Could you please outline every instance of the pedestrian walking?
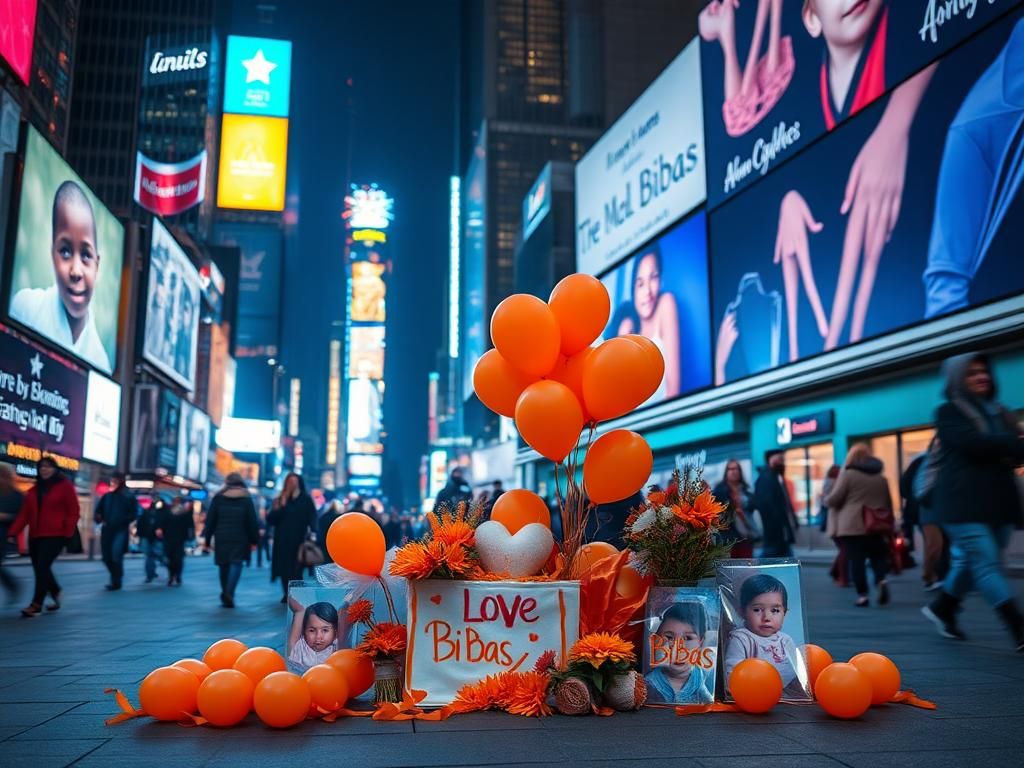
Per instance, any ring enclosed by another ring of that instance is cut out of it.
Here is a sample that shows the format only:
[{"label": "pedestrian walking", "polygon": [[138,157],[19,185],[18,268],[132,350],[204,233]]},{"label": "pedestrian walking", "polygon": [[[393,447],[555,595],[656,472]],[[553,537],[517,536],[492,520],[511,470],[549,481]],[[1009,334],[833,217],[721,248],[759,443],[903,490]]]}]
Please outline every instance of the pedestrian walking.
[{"label": "pedestrian walking", "polygon": [[192,537],[194,528],[191,503],[185,497],[177,496],[170,506],[163,509],[157,521],[157,536],[162,542],[167,563],[168,573],[168,586],[181,586],[186,542]]},{"label": "pedestrian walking", "polygon": [[782,452],[771,452],[767,457],[767,466],[761,469],[754,490],[754,508],[759,511],[763,532],[762,557],[792,557],[795,538],[796,520],[791,499],[785,483],[785,460]]},{"label": "pedestrian walking", "polygon": [[1014,415],[999,403],[989,358],[982,354],[954,356],[944,364],[946,401],[939,407],[936,417],[938,448],[934,486],[929,495],[935,519],[951,543],[951,567],[937,599],[921,610],[946,638],[967,639],[956,622],[961,603],[972,587],[978,590],[1006,624],[1018,652],[1024,652],[1024,621],[1003,570],[1002,556],[1015,527],[1022,525],[1021,499],[1014,472],[1024,461],[1024,437]]},{"label": "pedestrian walking", "polygon": [[893,506],[889,485],[882,473],[884,468],[883,462],[872,455],[870,447],[864,443],[857,443],[851,447],[835,484],[824,500],[829,509],[827,533],[838,541],[848,563],[858,597],[855,603],[856,607],[867,607],[871,604],[867,576],[867,561],[871,563],[879,606],[889,604],[891,596],[888,583],[890,543],[894,530]]},{"label": "pedestrian walking", "polygon": [[226,477],[225,485],[214,497],[208,513],[204,530],[205,545],[208,550],[213,542],[214,560],[219,570],[221,591],[220,600],[225,608],[235,607],[234,597],[246,557],[258,541],[258,524],[254,506],[244,480],[240,474],[232,472]]},{"label": "pedestrian walking", "polygon": [[36,617],[42,612],[45,597],[49,595],[52,601],[46,608],[49,612],[60,609],[61,588],[52,571],[52,566],[58,555],[75,533],[80,515],[78,499],[73,484],[63,475],[52,457],[43,456],[37,464],[38,479],[33,488],[25,495],[19,513],[8,529],[8,536],[17,537],[27,526],[29,533],[29,549],[35,580],[32,602],[20,612],[26,617]]},{"label": "pedestrian walking", "polygon": [[16,518],[21,508],[23,496],[16,486],[16,475],[10,464],[0,463],[0,581],[6,594],[6,603],[11,603],[16,600],[20,591],[18,583],[11,573],[3,567],[6,554],[9,527]]},{"label": "pedestrian walking", "polygon": [[456,467],[451,472],[448,481],[438,494],[435,501],[434,511],[438,512],[443,507],[453,511],[461,503],[471,504],[473,500],[472,487],[465,481],[461,467]]},{"label": "pedestrian walking", "polygon": [[144,569],[145,573],[145,583],[152,583],[157,577],[158,573],[157,569],[162,557],[162,545],[156,534],[157,528],[157,520],[160,515],[165,503],[162,499],[154,499],[147,508],[143,508],[136,524],[136,532],[145,557]]},{"label": "pedestrian walking", "polygon": [[257,557],[257,567],[262,569],[264,558],[269,564],[271,561],[271,547],[269,531],[269,527],[267,523],[267,513],[265,501],[261,499],[260,508],[258,514],[259,538],[256,551]]},{"label": "pedestrian walking", "polygon": [[327,549],[327,535],[330,528],[334,521],[342,515],[342,509],[341,504],[336,498],[326,506],[320,515],[317,522],[317,543],[323,554],[325,562],[331,562],[332,560]]},{"label": "pedestrian walking", "polygon": [[311,531],[316,530],[316,509],[312,499],[306,491],[302,478],[297,473],[289,473],[285,479],[282,493],[275,499],[273,507],[267,518],[268,524],[274,527],[274,538],[271,565],[271,582],[280,578],[282,589],[282,604],[287,601],[288,585],[291,580],[301,580],[304,566],[299,557],[299,549]]},{"label": "pedestrian walking", "polygon": [[128,549],[130,529],[139,516],[139,505],[135,497],[126,487],[124,473],[114,472],[111,481],[111,490],[100,499],[94,514],[94,521],[101,526],[100,536],[102,559],[110,575],[110,582],[104,587],[109,591],[121,590],[123,584],[124,558]]},{"label": "pedestrian walking", "polygon": [[729,526],[722,534],[724,540],[734,542],[730,554],[732,558],[752,558],[755,543],[761,538],[760,527],[755,516],[755,510],[752,490],[744,477],[742,467],[737,459],[729,459],[722,479],[714,489],[713,494],[720,503],[726,504],[731,520]]},{"label": "pedestrian walking", "polygon": [[[948,541],[935,518],[933,499],[929,498],[922,498],[918,491],[919,485],[925,479],[921,476],[927,472],[927,458],[930,452],[938,450],[939,444],[936,436],[928,450],[915,457],[901,477],[900,489],[906,505],[905,510],[910,510],[921,533],[924,545],[922,557],[922,581],[926,591],[936,591],[942,588],[942,583],[949,569],[950,554]],[[906,535],[909,539],[914,535],[912,531]]]},{"label": "pedestrian walking", "polygon": [[[833,535],[831,538],[837,551],[829,572],[831,577],[837,586],[844,588],[850,586],[850,570],[848,557],[842,540]],[[826,500],[833,489],[841,471],[841,466],[833,464],[828,470],[822,485],[820,500],[820,517],[819,528],[822,533],[828,534],[831,515]]]}]

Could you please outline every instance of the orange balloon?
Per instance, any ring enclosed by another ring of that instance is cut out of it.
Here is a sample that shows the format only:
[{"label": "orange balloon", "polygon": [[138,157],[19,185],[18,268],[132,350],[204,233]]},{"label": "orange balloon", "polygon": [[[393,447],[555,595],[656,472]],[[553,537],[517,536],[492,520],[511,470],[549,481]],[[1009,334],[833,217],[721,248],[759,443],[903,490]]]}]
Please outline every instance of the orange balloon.
[{"label": "orange balloon", "polygon": [[627,430],[614,430],[598,438],[588,449],[584,463],[584,491],[592,503],[603,504],[624,500],[643,488],[650,478],[653,467],[653,454],[647,442],[637,433]]},{"label": "orange balloon", "polygon": [[367,515],[359,512],[351,512],[339,516],[331,525],[327,534],[327,548],[331,557],[337,565],[351,572],[372,577],[380,576],[383,568],[386,546],[384,535],[380,525]]},{"label": "orange balloon", "polygon": [[475,366],[473,374],[473,388],[477,396],[486,407],[502,416],[514,417],[516,404],[523,391],[539,377],[524,374],[514,367],[494,348],[484,353]]},{"label": "orange balloon", "polygon": [[201,661],[191,658],[186,658],[176,662],[171,666],[179,667],[187,670],[196,675],[201,683],[212,671],[208,665]]},{"label": "orange balloon", "polygon": [[305,720],[309,713],[312,702],[312,697],[309,686],[304,679],[293,673],[285,671],[278,671],[267,676],[256,685],[253,698],[253,707],[258,717],[267,725],[274,728],[288,728]]},{"label": "orange balloon", "polygon": [[255,685],[247,675],[235,669],[223,669],[211,673],[201,684],[198,691],[197,703],[200,714],[214,726],[229,727],[241,722],[252,709]]},{"label": "orange balloon", "polygon": [[738,707],[745,712],[756,714],[768,712],[781,700],[783,685],[781,676],[776,668],[767,660],[750,658],[739,662],[733,669],[728,681],[730,692]]},{"label": "orange balloon", "polygon": [[618,595],[628,600],[634,599],[638,597],[644,592],[647,587],[645,580],[635,569],[626,564],[621,570],[619,575],[616,581],[615,590]]},{"label": "orange balloon", "polygon": [[571,356],[590,345],[603,332],[609,320],[611,304],[608,292],[604,285],[595,277],[584,274],[572,274],[560,281],[555,287],[550,295],[548,303],[557,320],[561,338],[561,351],[563,355]]},{"label": "orange balloon", "polygon": [[651,375],[656,377],[659,385],[664,377],[665,369],[665,362],[661,351],[657,346],[650,338],[637,334],[625,334],[620,338],[625,338],[631,340],[643,349],[646,353],[653,368]]},{"label": "orange balloon", "polygon": [[254,685],[271,673],[286,670],[287,666],[283,657],[276,651],[268,647],[253,647],[241,654],[234,664],[233,668],[246,674],[252,681]]},{"label": "orange balloon", "polygon": [[212,670],[231,669],[239,656],[247,650],[247,645],[235,639],[223,639],[214,643],[208,648],[203,657],[203,662]]},{"label": "orange balloon", "polygon": [[178,721],[196,711],[197,694],[200,684],[196,675],[181,667],[169,666],[155,669],[145,677],[140,686],[139,693],[141,708],[148,714],[158,720],[165,721]]},{"label": "orange balloon", "polygon": [[618,554],[619,550],[611,544],[597,541],[585,544],[580,548],[573,562],[572,572],[576,574],[575,578],[582,578],[597,563],[607,557]]},{"label": "orange balloon", "polygon": [[513,366],[528,376],[539,377],[546,375],[556,364],[561,346],[561,340],[558,322],[550,307],[543,300],[528,294],[514,294],[501,302],[492,315],[490,327],[492,342],[500,354]]},{"label": "orange balloon", "polygon": [[890,702],[900,690],[901,682],[901,677],[898,667],[886,656],[875,653],[863,653],[853,657],[849,662],[869,678],[872,688],[872,706],[877,706]]},{"label": "orange balloon", "polygon": [[525,441],[541,455],[555,462],[561,462],[576,446],[584,425],[582,409],[575,396],[566,386],[557,382],[544,380],[532,384],[524,391],[517,404],[515,416],[516,427]]},{"label": "orange balloon", "polygon": [[870,679],[853,664],[845,663],[833,663],[820,672],[815,685],[814,692],[820,706],[833,717],[844,719],[851,719],[859,717],[865,713],[872,704],[873,690]]},{"label": "orange balloon", "polygon": [[649,351],[633,340],[619,337],[605,341],[593,351],[585,363],[583,377],[584,402],[588,412],[596,420],[603,421],[624,415],[645,402],[657,391],[664,375],[664,362],[660,367],[656,366]]},{"label": "orange balloon", "polygon": [[348,685],[348,693],[350,698],[354,698],[364,693],[372,687],[375,681],[375,672],[372,660],[354,649],[343,649],[334,653],[328,658],[326,663],[338,669],[344,675]]},{"label": "orange balloon", "polygon": [[339,709],[347,702],[349,697],[347,681],[344,674],[335,666],[328,664],[319,664],[308,669],[302,676],[309,688],[314,706],[331,713]]},{"label": "orange balloon", "polygon": [[527,490],[517,489],[504,492],[494,504],[491,514],[491,519],[504,525],[513,536],[524,526],[531,523],[539,523],[550,529],[550,512],[544,500],[536,494]]},{"label": "orange balloon", "polygon": [[811,644],[805,644],[804,649],[809,675],[809,679],[812,689],[821,671],[834,662],[833,658],[827,651],[819,646]]},{"label": "orange balloon", "polygon": [[570,357],[560,356],[558,364],[545,378],[563,384],[571,390],[579,402],[583,410],[584,422],[589,423],[593,421],[586,409],[583,399],[583,373],[587,360],[593,352],[592,348],[588,347]]}]

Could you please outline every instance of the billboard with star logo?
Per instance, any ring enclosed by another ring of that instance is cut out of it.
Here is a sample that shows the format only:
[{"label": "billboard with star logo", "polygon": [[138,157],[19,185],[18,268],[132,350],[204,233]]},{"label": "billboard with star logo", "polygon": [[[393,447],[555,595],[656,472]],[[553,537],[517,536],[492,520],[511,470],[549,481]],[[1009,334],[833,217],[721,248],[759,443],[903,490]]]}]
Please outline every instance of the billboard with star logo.
[{"label": "billboard with star logo", "polygon": [[224,109],[226,113],[258,115],[273,117],[289,117],[291,53],[292,45],[290,41],[251,37],[229,36],[227,44]]}]

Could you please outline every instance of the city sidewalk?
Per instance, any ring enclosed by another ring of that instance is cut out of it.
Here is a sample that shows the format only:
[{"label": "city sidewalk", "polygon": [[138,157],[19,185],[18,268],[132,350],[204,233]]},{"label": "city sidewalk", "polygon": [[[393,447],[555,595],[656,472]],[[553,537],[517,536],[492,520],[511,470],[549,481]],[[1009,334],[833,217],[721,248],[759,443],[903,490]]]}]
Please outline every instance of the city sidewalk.
[{"label": "city sidewalk", "polygon": [[[831,587],[824,568],[811,565],[805,571],[811,638],[842,660],[865,649],[887,653],[902,667],[905,685],[939,704],[935,712],[890,705],[853,722],[830,721],[817,707],[781,706],[768,716],[717,714],[681,718],[661,709],[606,718],[557,716],[539,720],[487,713],[457,716],[443,723],[379,723],[361,719],[305,723],[287,732],[271,732],[252,716],[235,729],[188,728],[140,719],[107,728],[103,721],[118,710],[103,688],[121,687],[135,702],[138,683],[150,670],[186,656],[200,656],[211,641],[227,636],[276,647],[283,641],[284,617],[277,586],[268,584],[268,568],[245,570],[234,611],[219,607],[216,573],[210,558],[188,558],[181,589],[142,584],[142,560],[129,560],[124,591],[105,594],[106,574],[100,562],[58,562],[57,574],[64,587],[64,608],[56,614],[21,620],[15,605],[2,609],[0,620],[0,765],[6,767],[157,765],[161,767],[311,765],[319,766],[590,765],[630,766],[643,763],[768,768],[924,766],[936,768],[970,765],[1008,766],[1024,764],[1024,659],[1012,653],[1007,636],[978,598],[971,600],[962,619],[972,642],[962,645],[938,638],[917,611],[924,598],[914,570],[894,580],[894,604],[884,609],[854,609],[852,592]],[[10,569],[28,588],[31,569],[16,564]]]}]

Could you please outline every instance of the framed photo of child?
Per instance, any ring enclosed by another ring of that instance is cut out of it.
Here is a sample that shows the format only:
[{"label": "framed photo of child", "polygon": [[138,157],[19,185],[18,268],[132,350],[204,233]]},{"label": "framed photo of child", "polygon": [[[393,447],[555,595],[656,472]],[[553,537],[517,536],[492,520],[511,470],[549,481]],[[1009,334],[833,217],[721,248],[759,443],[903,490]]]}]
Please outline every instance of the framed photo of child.
[{"label": "framed photo of child", "polygon": [[709,704],[714,701],[721,612],[718,594],[714,588],[654,587],[648,599],[645,627],[644,672],[648,690],[648,703],[674,706]]},{"label": "framed photo of child", "polygon": [[296,582],[289,586],[285,652],[285,657],[290,668],[301,673],[313,666],[323,663],[336,651],[350,646],[349,639],[350,629],[346,616],[346,599],[347,591],[339,588]]},{"label": "framed photo of child", "polygon": [[763,560],[722,560],[717,565],[717,579],[722,608],[721,653],[722,691],[726,701],[733,701],[729,688],[729,679],[734,667],[746,658],[766,659],[779,671],[783,684],[782,700],[789,702],[813,702],[804,648],[807,642],[806,619],[802,596],[801,568],[799,562],[789,559],[767,559]]}]

